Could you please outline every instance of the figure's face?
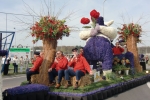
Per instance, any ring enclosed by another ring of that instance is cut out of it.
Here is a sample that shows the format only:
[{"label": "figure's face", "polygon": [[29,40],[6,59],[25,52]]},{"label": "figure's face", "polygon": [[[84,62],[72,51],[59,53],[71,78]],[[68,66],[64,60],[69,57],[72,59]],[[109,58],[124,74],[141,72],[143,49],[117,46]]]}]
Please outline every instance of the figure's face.
[{"label": "figure's face", "polygon": [[44,52],[40,52],[40,56],[43,57],[44,56]]},{"label": "figure's face", "polygon": [[63,54],[59,51],[57,51],[56,56],[57,57],[61,57],[62,55]]},{"label": "figure's face", "polygon": [[78,54],[77,50],[75,50],[72,52],[74,56],[77,56]]},{"label": "figure's face", "polygon": [[118,41],[116,44],[116,47],[120,46],[119,45]]}]

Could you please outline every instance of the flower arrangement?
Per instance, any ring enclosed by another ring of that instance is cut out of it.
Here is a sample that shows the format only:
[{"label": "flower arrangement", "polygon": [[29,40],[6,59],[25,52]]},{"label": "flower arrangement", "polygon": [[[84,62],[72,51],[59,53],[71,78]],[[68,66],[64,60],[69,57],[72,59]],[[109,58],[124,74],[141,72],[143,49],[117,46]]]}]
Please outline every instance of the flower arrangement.
[{"label": "flower arrangement", "polygon": [[140,39],[139,38],[141,34],[142,30],[141,26],[137,24],[129,23],[131,24],[123,24],[123,27],[122,28],[118,28],[119,31],[118,32],[119,36],[120,34],[119,38],[122,40],[126,41],[126,40],[129,35],[133,35],[133,36],[137,37],[137,42],[140,42]]},{"label": "flower arrangement", "polygon": [[31,33],[32,37],[35,37],[35,40],[33,40],[33,43],[38,42],[36,41],[41,40],[45,39],[51,41],[51,40],[55,40],[62,39],[63,36],[69,36],[70,30],[68,26],[66,25],[65,24],[66,21],[64,20],[59,20],[55,17],[45,16],[43,17],[41,17],[38,23],[37,21],[30,29],[33,31]]},{"label": "flower arrangement", "polygon": [[[98,13],[95,9],[91,11],[90,14],[93,28],[97,27],[96,26],[97,19],[98,19],[100,15],[99,11]],[[82,17],[80,22],[83,24],[89,24],[90,23],[90,19],[88,18],[83,17],[83,19]],[[91,28],[91,26],[83,26],[83,28]]]}]

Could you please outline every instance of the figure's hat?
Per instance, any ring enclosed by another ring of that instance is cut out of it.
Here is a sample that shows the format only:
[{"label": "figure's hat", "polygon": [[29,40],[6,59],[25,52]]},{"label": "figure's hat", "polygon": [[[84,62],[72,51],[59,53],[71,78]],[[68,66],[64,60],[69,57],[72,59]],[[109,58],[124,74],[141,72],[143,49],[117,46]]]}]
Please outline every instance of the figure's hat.
[{"label": "figure's hat", "polygon": [[113,22],[115,21],[111,20],[107,22],[104,22],[104,18],[101,16],[96,20],[96,24],[97,23],[102,26],[111,26],[109,25],[113,24]]},{"label": "figure's hat", "polygon": [[96,23],[98,23],[99,25],[106,26],[104,24],[104,20],[102,16],[101,16],[97,19]]},{"label": "figure's hat", "polygon": [[40,52],[36,52],[35,50],[34,55],[40,55]]}]

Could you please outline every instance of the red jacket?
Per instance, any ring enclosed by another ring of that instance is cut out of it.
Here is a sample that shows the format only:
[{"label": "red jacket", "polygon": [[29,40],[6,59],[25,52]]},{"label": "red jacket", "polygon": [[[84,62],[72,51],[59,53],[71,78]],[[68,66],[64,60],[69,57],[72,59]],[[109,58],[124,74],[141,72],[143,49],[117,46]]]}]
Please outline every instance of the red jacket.
[{"label": "red jacket", "polygon": [[79,70],[80,70],[85,73],[86,73],[86,69],[89,73],[91,70],[90,66],[86,60],[83,56],[79,55],[77,58],[77,59],[70,60],[70,62],[68,64],[69,67],[73,67],[73,69],[74,71]]},{"label": "red jacket", "polygon": [[119,55],[123,53],[124,51],[124,49],[120,47],[116,47],[116,46],[112,48],[114,56],[115,55]]},{"label": "red jacket", "polygon": [[38,71],[39,73],[39,68],[41,65],[43,61],[43,58],[39,56],[35,58],[37,59],[33,62],[33,67],[29,70],[32,71]]},{"label": "red jacket", "polygon": [[57,58],[58,62],[59,63],[54,62],[51,67],[51,68],[55,68],[57,72],[59,70],[63,70],[67,69],[68,60],[67,59],[64,55],[62,58]]}]

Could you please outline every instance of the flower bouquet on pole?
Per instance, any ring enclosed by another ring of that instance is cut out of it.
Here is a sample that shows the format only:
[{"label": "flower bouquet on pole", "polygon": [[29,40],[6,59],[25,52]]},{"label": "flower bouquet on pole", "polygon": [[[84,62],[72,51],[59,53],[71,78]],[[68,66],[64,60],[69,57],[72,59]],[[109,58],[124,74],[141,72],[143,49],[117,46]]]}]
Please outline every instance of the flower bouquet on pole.
[{"label": "flower bouquet on pole", "polygon": [[132,52],[134,56],[134,65],[135,69],[139,72],[143,70],[142,69],[139,62],[139,60],[138,56],[139,58],[138,54],[137,43],[140,42],[140,39],[139,39],[141,35],[142,31],[142,29],[140,25],[138,24],[130,23],[128,24],[123,24],[122,28],[118,28],[118,33],[120,36],[119,38],[124,41],[126,42],[128,51]]},{"label": "flower bouquet on pole", "polygon": [[44,59],[42,64],[40,68],[39,77],[37,80],[38,83],[48,85],[49,81],[47,72],[49,67],[50,67],[54,60],[56,51],[57,44],[57,40],[60,39],[62,39],[63,36],[67,36],[68,38],[70,31],[69,27],[64,23],[67,21],[63,20],[60,20],[56,18],[58,17],[46,16],[42,16],[39,21],[36,22],[31,28],[31,33],[32,37],[36,37],[35,38],[33,41],[33,43],[35,43],[39,40],[42,40],[43,44]]}]

